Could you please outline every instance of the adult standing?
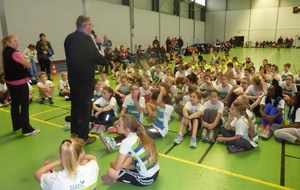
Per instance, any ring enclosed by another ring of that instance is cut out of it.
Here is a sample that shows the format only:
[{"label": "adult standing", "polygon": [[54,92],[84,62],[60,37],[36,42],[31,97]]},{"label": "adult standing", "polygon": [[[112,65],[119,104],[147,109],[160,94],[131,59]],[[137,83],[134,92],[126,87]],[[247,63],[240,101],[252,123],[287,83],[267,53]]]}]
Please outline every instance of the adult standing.
[{"label": "adult standing", "polygon": [[179,36],[178,41],[179,51],[181,55],[182,53],[182,48],[184,45],[184,44],[183,40],[181,36]]},{"label": "adult standing", "polygon": [[41,33],[39,36],[40,40],[36,43],[37,56],[40,67],[40,70],[47,73],[49,81],[50,79],[51,81],[51,62],[50,58],[54,53],[53,49],[49,41],[47,41],[46,36],[44,33]]},{"label": "adult standing", "polygon": [[14,35],[8,35],[3,38],[1,42],[3,46],[3,62],[4,66],[5,78],[10,94],[12,102],[11,105],[11,114],[13,129],[14,134],[21,129],[24,136],[28,136],[40,133],[40,129],[35,129],[30,125],[29,120],[29,103],[28,99],[29,95],[29,91],[27,82],[29,81],[29,73],[27,68],[30,68],[30,62],[26,59],[23,56],[17,49],[18,47],[18,38]]},{"label": "adult standing", "polygon": [[155,40],[152,42],[152,46],[155,47],[155,44],[158,49],[160,47],[160,43],[158,39],[157,40],[157,36],[155,36]]},{"label": "adult standing", "polygon": [[[85,144],[90,144],[96,141],[96,137],[88,137],[89,129],[89,124],[91,116],[92,110],[92,104],[91,100],[93,96],[94,86],[94,71],[95,65],[99,63],[103,63],[103,57],[98,50],[91,36],[91,31],[93,30],[93,26],[92,21],[90,17],[81,15],[77,18],[76,23],[77,30],[67,36],[64,43],[66,59],[67,60],[68,78],[71,90],[72,99],[71,100],[71,137],[78,137],[84,139]],[[101,39],[97,37],[96,39],[95,39],[97,43],[101,43]]]}]

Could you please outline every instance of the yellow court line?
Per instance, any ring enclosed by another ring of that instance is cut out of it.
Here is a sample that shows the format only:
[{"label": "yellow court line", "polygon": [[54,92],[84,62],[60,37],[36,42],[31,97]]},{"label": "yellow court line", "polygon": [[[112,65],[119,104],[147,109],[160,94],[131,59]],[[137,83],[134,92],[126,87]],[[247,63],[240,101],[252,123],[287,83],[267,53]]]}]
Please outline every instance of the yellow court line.
[{"label": "yellow court line", "polygon": [[33,114],[29,115],[31,116],[34,116],[42,114],[53,111],[63,108],[71,106],[72,105],[67,105],[62,107],[56,108],[55,108],[44,111]]},{"label": "yellow court line", "polygon": [[160,156],[166,158],[184,163],[195,166],[203,168],[223,174],[239,178],[250,181],[262,184],[268,186],[273,187],[278,189],[289,190],[293,190],[292,188],[286,187],[276,184],[265,181],[247,176],[239,174],[224,170],[201,164],[194,162],[171,156],[160,153],[159,154]]},{"label": "yellow court line", "polygon": [[30,118],[30,119],[36,121],[50,125],[60,128],[64,128],[62,127],[64,126],[60,125],[46,121],[39,119],[31,117]]},{"label": "yellow court line", "polygon": [[[286,187],[276,184],[258,179],[243,175],[220,169],[213,167],[205,165],[190,161],[175,157],[168,155],[164,155],[166,154],[159,153],[160,156],[165,158],[177,161],[183,163],[199,167],[203,168],[223,174],[239,178],[250,181],[255,182],[261,184],[279,189],[286,190],[293,190],[292,188]],[[30,119],[43,123],[57,127],[62,128],[63,128],[63,126],[46,121],[41,120],[36,118],[30,117]],[[0,111],[6,112],[9,113],[10,111],[2,109],[0,109]],[[99,138],[99,137],[95,135],[91,135],[94,136],[97,138]]]}]

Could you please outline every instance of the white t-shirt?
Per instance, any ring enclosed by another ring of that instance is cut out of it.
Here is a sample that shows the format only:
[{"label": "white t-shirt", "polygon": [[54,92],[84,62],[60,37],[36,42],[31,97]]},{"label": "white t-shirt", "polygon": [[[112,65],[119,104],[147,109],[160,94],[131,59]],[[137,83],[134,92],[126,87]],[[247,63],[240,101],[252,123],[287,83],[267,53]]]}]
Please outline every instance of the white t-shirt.
[{"label": "white t-shirt", "polygon": [[222,84],[219,84],[216,89],[219,93],[220,94],[220,98],[221,100],[225,99],[228,94],[229,94],[232,89],[233,88],[231,84],[228,83],[224,88],[223,88]]},{"label": "white t-shirt", "polygon": [[100,81],[104,87],[105,86],[110,87],[110,83],[108,79],[104,80],[106,81],[100,80]]},{"label": "white t-shirt", "polygon": [[[280,108],[284,110],[285,103],[284,99],[281,99],[278,104],[277,107],[277,109],[281,109]],[[261,100],[260,104],[262,105],[266,105],[266,96],[264,96]],[[273,99],[271,99],[271,102],[272,106],[275,100]]]},{"label": "white t-shirt", "polygon": [[[136,117],[136,119],[140,121],[142,124],[143,122],[143,110],[140,114],[137,110],[137,108],[135,104],[131,94],[127,95],[129,96],[126,96],[124,101],[122,105],[122,107],[123,107],[127,108],[127,112],[132,115]],[[139,104],[142,109],[145,109],[146,108],[145,104],[145,100],[143,96],[140,96],[139,100]]]},{"label": "white t-shirt", "polygon": [[299,74],[295,75],[294,76],[294,81],[296,84],[300,84],[300,78]]},{"label": "white t-shirt", "polygon": [[188,75],[187,71],[181,71],[183,72],[177,71],[175,74],[175,78],[182,77],[180,78],[184,78]]},{"label": "white t-shirt", "polygon": [[[298,108],[295,115],[295,123],[298,122],[300,122],[300,108]],[[300,136],[300,128],[294,128],[294,129],[296,132],[299,138]]]},{"label": "white t-shirt", "polygon": [[292,93],[293,93],[297,92],[297,88],[296,84],[293,83],[289,86],[287,86],[286,81],[283,81],[280,85],[282,88],[283,92]]},{"label": "white t-shirt", "polygon": [[165,104],[165,109],[164,109],[159,106],[157,106],[157,119],[154,121],[153,126],[158,130],[159,130],[160,133],[164,138],[168,132],[169,124],[169,122],[171,118],[172,113],[174,109],[172,106]]},{"label": "white t-shirt", "polygon": [[68,176],[66,171],[64,170],[58,172],[50,173],[43,174],[41,177],[41,186],[43,190],[72,190],[95,189],[97,186],[98,177],[99,173],[99,167],[96,161],[92,160],[91,161],[84,165],[79,165],[77,169],[77,175],[75,179],[70,179]]},{"label": "white t-shirt", "polygon": [[140,144],[140,140],[136,133],[130,133],[121,143],[119,151],[119,153],[125,155],[129,154],[136,162],[134,162],[136,168],[140,174],[146,177],[152,177],[160,168],[158,163],[153,162],[148,163],[148,160],[146,159],[146,155],[144,147]]},{"label": "white t-shirt", "polygon": [[187,109],[189,115],[190,115],[198,111],[201,111],[202,104],[200,103],[199,103],[196,105],[192,105],[190,101],[186,103],[184,107],[186,109]]},{"label": "white t-shirt", "polygon": [[44,87],[48,87],[53,84],[53,82],[49,80],[46,80],[45,84],[44,82],[43,84],[40,80],[37,84],[39,86]]},{"label": "white t-shirt", "polygon": [[117,85],[115,89],[121,93],[121,94],[125,94],[125,95],[130,93],[130,84],[129,83],[126,85],[122,85],[121,83]]},{"label": "white t-shirt", "polygon": [[6,83],[2,84],[1,82],[0,85],[0,91],[6,91],[8,89]]},{"label": "white t-shirt", "polygon": [[220,114],[221,113],[222,116],[223,114],[224,108],[224,104],[220,101],[219,100],[216,104],[212,104],[210,100],[206,102],[205,102],[203,106],[202,107],[202,112],[203,112],[207,109],[217,110]]},{"label": "white t-shirt", "polygon": [[203,91],[209,91],[213,89],[216,89],[217,86],[215,82],[213,80],[209,86],[205,81],[202,85],[201,83],[200,90]]},{"label": "white t-shirt", "polygon": [[234,118],[234,120],[230,123],[232,124],[230,124],[234,131],[235,130],[235,135],[240,135],[241,137],[242,138],[247,140],[250,141],[248,133],[249,133],[249,124],[247,118],[244,116],[242,116],[238,118]]},{"label": "white t-shirt", "polygon": [[112,98],[108,101],[107,101],[102,97],[98,99],[94,102],[97,106],[98,105],[103,108],[104,107],[108,105],[112,105],[113,106],[112,110],[113,109],[115,116],[117,116],[117,109],[118,105],[117,107],[117,102],[115,98],[114,97],[110,97]]},{"label": "white t-shirt", "polygon": [[68,80],[63,81],[62,78],[59,82],[58,90],[60,91],[64,89],[69,90],[67,89],[71,89],[70,88],[68,81]]},{"label": "white t-shirt", "polygon": [[255,90],[254,85],[250,85],[245,92],[247,95],[252,96],[256,96],[263,97],[264,96],[264,92],[262,91],[257,91]]},{"label": "white t-shirt", "polygon": [[150,101],[152,93],[151,94],[151,90],[152,86],[151,88],[150,85],[148,89],[144,89],[143,87],[139,87],[140,96],[141,94],[145,99],[145,101],[146,103]]},{"label": "white t-shirt", "polygon": [[153,80],[156,81],[158,81],[163,78],[164,74],[163,72],[157,73],[156,71],[153,76]]},{"label": "white t-shirt", "polygon": [[172,88],[171,86],[169,90],[172,95],[172,96],[176,98],[178,95],[178,88],[174,85],[172,85]]}]

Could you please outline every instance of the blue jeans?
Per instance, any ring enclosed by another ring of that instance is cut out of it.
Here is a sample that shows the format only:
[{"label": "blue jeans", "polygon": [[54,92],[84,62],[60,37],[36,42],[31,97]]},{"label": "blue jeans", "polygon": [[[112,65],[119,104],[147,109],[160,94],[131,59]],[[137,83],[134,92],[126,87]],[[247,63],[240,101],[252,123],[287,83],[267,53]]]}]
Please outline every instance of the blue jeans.
[{"label": "blue jeans", "polygon": [[[269,103],[265,106],[264,111],[264,113],[271,116],[277,114],[278,112],[277,108],[276,108],[270,103]],[[262,117],[261,122],[262,124],[267,125],[267,124],[272,125],[274,123],[278,124],[282,124],[283,120],[283,116],[282,115],[274,119],[273,122],[270,122],[266,121],[266,119]]]},{"label": "blue jeans", "polygon": [[38,79],[38,75],[36,67],[36,64],[34,60],[32,59],[30,59],[31,69],[30,67],[31,80],[34,75],[35,79]]}]

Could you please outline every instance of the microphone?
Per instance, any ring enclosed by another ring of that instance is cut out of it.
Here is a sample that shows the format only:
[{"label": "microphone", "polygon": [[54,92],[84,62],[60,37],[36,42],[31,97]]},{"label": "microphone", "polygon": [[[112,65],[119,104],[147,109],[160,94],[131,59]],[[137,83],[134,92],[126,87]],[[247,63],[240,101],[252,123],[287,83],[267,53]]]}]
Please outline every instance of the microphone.
[{"label": "microphone", "polygon": [[[97,36],[94,30],[92,30],[91,33],[93,35],[95,39],[95,42],[97,37]],[[101,47],[102,45],[103,44],[99,43],[96,42],[97,45],[99,50],[101,51]]]}]

